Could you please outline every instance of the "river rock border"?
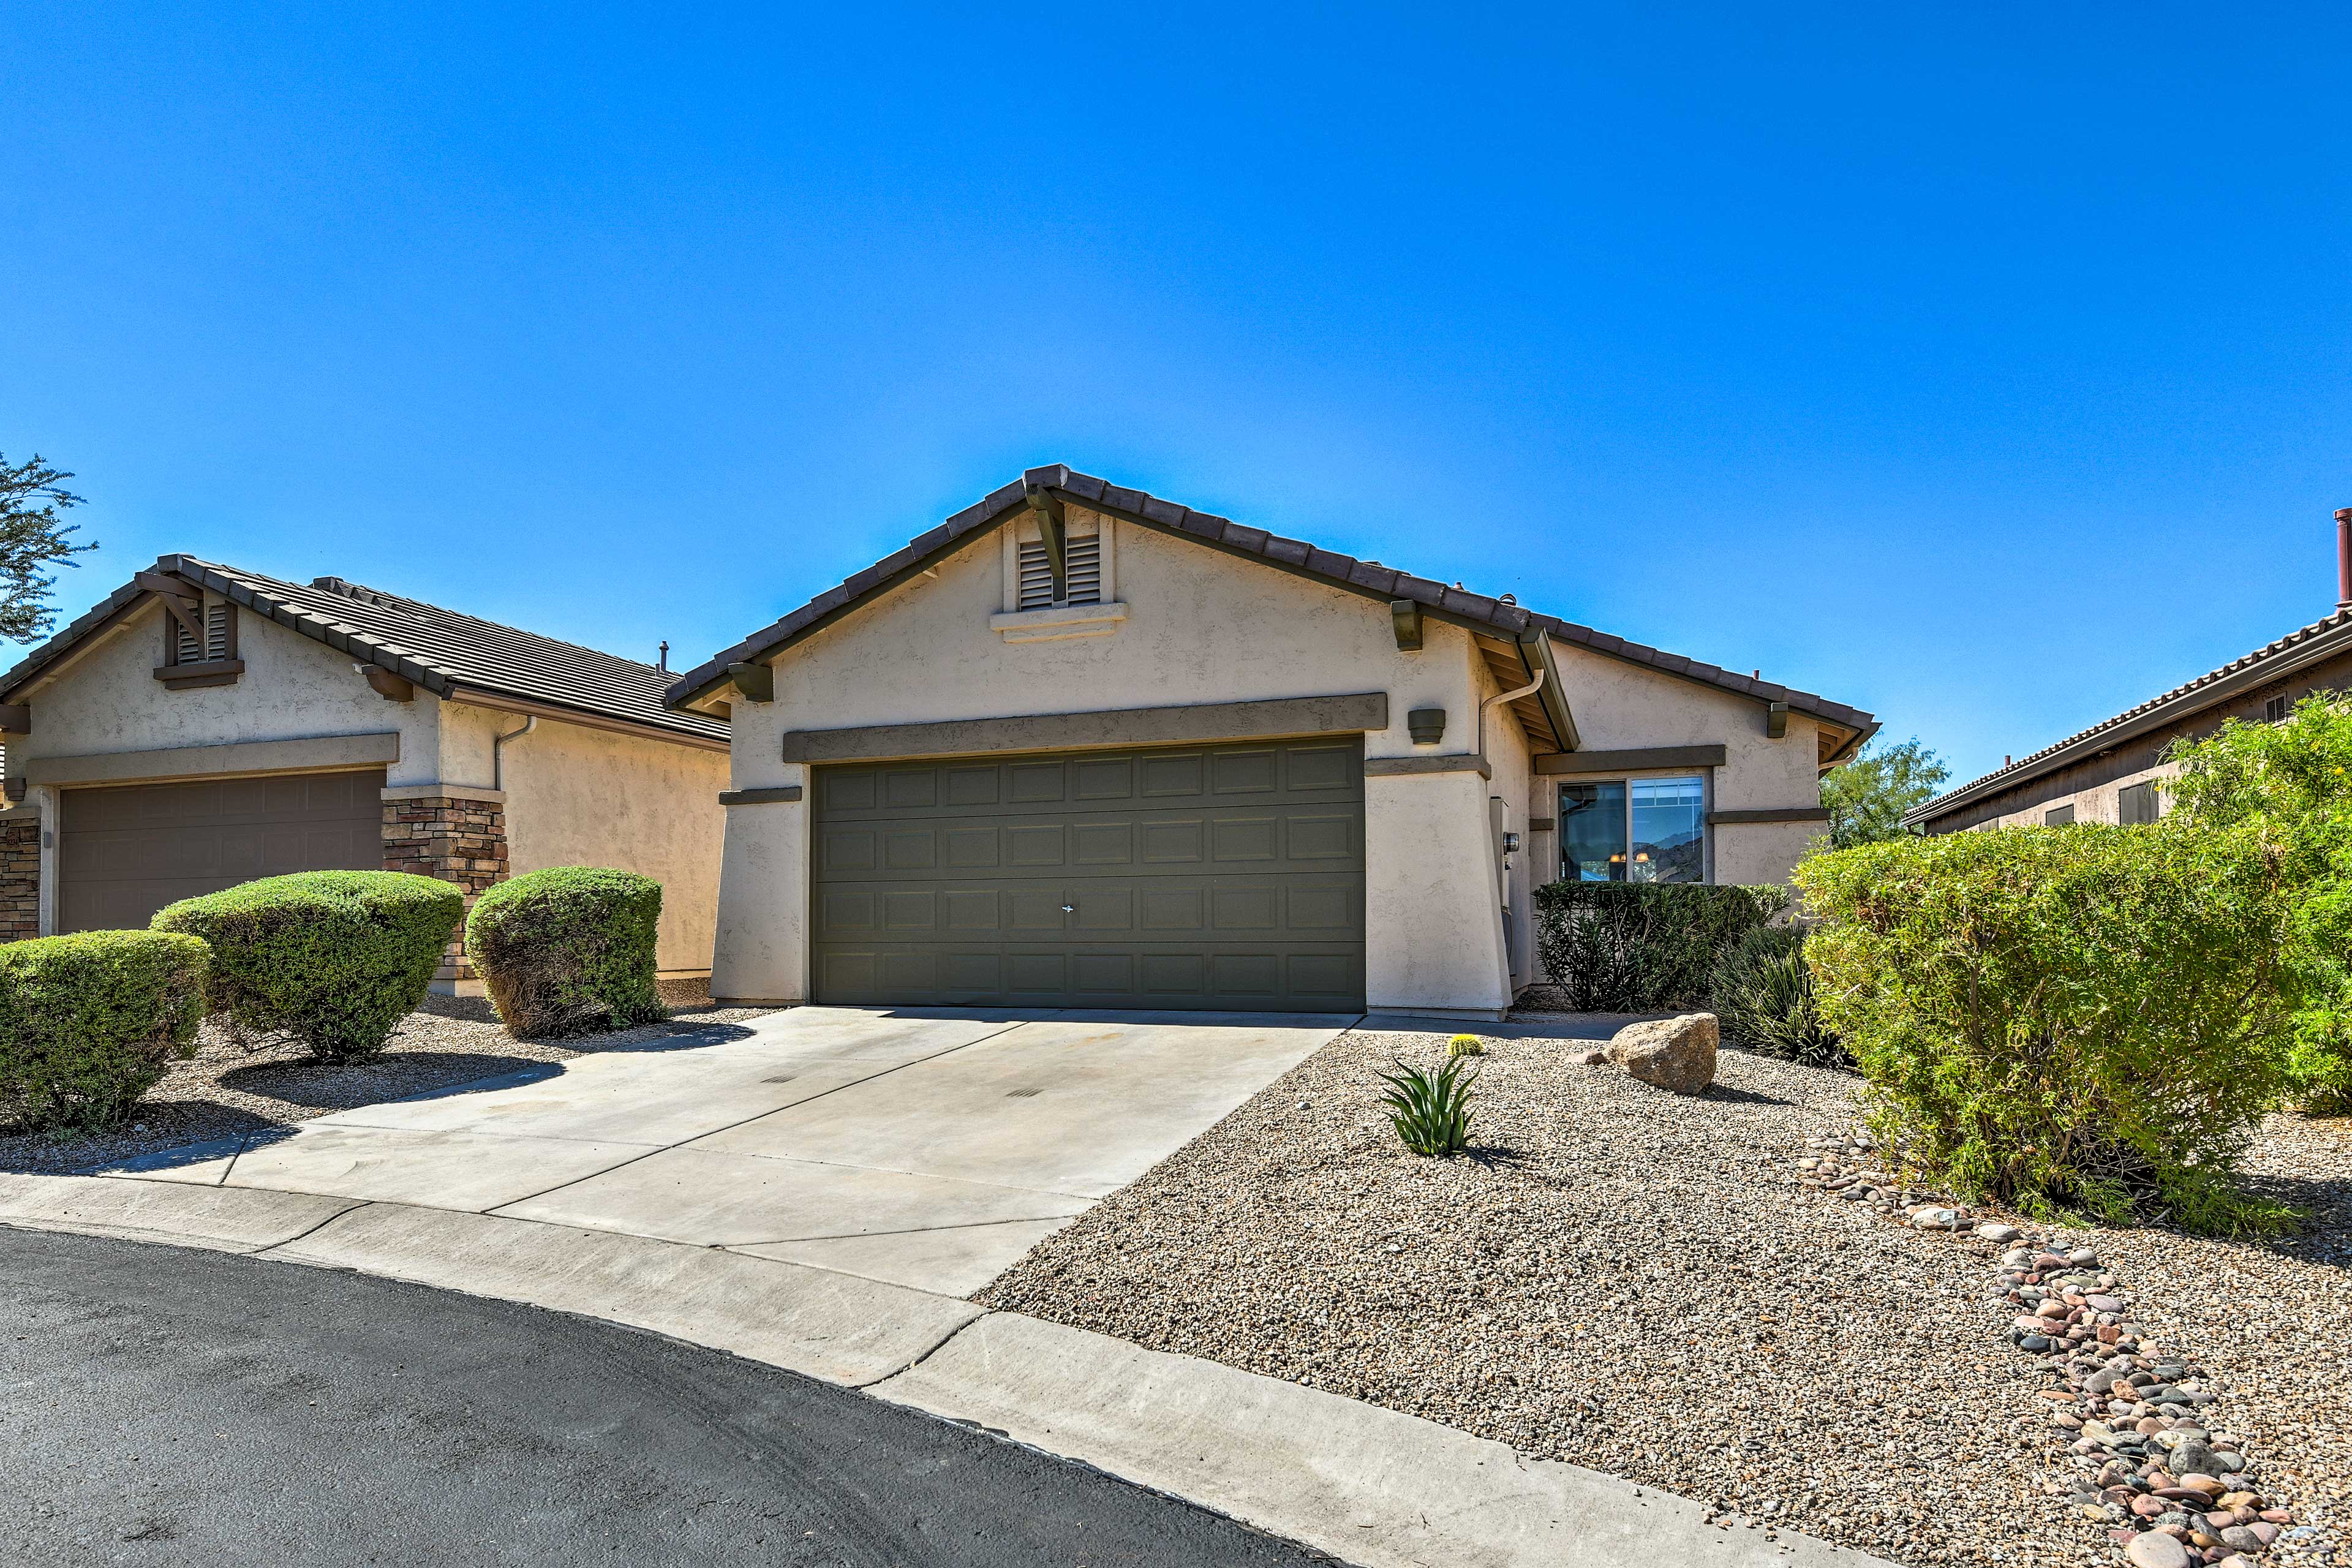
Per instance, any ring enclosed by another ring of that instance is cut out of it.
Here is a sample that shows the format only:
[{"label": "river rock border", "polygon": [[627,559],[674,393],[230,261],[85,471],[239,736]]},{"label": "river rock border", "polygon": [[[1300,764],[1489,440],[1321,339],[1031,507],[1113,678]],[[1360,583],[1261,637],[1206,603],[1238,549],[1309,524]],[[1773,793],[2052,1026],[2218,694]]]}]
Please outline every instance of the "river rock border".
[{"label": "river rock border", "polygon": [[2003,1247],[1990,1303],[2011,1313],[2006,1337],[2021,1352],[2034,1356],[2050,1385],[2039,1391],[2066,1444],[2071,1465],[2044,1481],[2042,1489],[2098,1527],[2132,1568],[2255,1568],[2277,1542],[2318,1534],[2261,1490],[2244,1439],[2213,1421],[2220,1396],[2194,1356],[2149,1338],[2134,1318],[2136,1296],[2092,1248],[2076,1247],[2018,1223],[1981,1215],[1945,1194],[1910,1184],[1866,1132],[1840,1139],[1810,1139],[1796,1163],[1800,1186],[1924,1232],[1975,1237]]}]

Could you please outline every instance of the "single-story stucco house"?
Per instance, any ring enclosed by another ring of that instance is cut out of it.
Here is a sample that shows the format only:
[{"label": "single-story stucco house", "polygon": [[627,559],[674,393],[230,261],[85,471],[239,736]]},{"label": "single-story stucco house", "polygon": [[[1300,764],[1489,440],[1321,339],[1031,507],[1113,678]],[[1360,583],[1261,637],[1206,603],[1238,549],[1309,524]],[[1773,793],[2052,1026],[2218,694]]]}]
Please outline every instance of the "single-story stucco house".
[{"label": "single-story stucco house", "polygon": [[1552,878],[1780,881],[1825,821],[1817,780],[1875,731],[1872,716],[1853,708],[1182,507],[1056,466],[1034,469],[678,680],[667,698],[679,711],[730,721],[732,752],[712,993],[748,1002],[1344,1011],[1379,1007],[1492,1018],[1535,976],[1529,889]]},{"label": "single-story stucco house", "polygon": [[[444,878],[475,894],[509,874],[576,862],[635,869],[665,884],[657,965],[673,976],[707,973],[715,919],[729,729],[723,720],[663,706],[670,672],[327,576],[301,585],[184,555],[165,555],[0,677],[7,810],[0,815],[0,938],[142,926],[163,903],[268,875],[318,868],[396,868]],[[436,988],[477,989],[455,947]]]},{"label": "single-story stucco house", "polygon": [[2312,692],[2352,690],[2352,508],[2336,511],[2339,602],[2331,615],[2161,694],[1915,807],[1904,816],[1905,826],[1926,834],[2074,823],[2142,824],[2156,821],[2166,808],[2162,783],[2180,771],[2168,757],[2175,744],[2208,737],[2231,721],[2278,722]]}]

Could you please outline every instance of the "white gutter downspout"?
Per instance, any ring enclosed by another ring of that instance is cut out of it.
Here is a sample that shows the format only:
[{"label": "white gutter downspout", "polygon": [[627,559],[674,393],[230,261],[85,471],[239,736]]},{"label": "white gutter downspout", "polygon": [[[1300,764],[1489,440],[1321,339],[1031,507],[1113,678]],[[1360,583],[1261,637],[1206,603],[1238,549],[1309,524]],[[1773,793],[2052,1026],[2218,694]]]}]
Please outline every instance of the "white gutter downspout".
[{"label": "white gutter downspout", "polygon": [[509,732],[499,733],[494,736],[493,757],[493,788],[503,793],[503,751],[507,742],[534,731],[539,721],[536,715],[525,716],[521,728]]},{"label": "white gutter downspout", "polygon": [[1533,680],[1524,687],[1485,699],[1479,705],[1476,731],[1476,752],[1482,759],[1485,755],[1484,740],[1484,722],[1487,708],[1496,704],[1515,701],[1537,692],[1544,683],[1545,670],[1538,668]]}]

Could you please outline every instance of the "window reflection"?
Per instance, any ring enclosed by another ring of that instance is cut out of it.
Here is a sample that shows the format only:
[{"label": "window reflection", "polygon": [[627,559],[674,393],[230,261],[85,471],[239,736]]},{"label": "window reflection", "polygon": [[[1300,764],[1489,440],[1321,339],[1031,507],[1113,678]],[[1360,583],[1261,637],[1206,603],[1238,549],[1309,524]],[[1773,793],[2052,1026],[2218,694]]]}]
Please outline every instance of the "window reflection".
[{"label": "window reflection", "polygon": [[1701,776],[1570,783],[1561,785],[1559,826],[1563,879],[1582,880],[1698,882],[1705,880],[1705,780]]}]

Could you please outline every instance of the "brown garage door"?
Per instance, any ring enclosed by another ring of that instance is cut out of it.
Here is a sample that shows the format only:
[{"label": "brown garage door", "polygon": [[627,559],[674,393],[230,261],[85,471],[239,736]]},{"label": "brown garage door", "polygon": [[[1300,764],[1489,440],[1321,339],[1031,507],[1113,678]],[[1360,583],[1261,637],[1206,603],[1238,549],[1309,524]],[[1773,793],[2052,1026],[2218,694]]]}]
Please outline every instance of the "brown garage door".
[{"label": "brown garage door", "polygon": [[383,769],[66,790],[61,804],[58,930],[143,929],[159,908],[170,902],[266,876],[311,869],[381,869]]},{"label": "brown garage door", "polygon": [[1363,1002],[1363,799],[1360,737],[1278,742],[832,766],[815,771],[813,962],[816,999],[837,1004],[1357,1011]]}]

